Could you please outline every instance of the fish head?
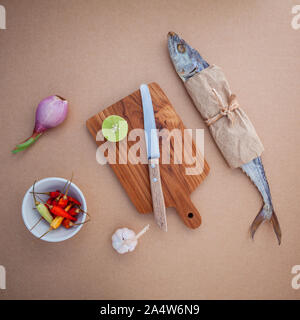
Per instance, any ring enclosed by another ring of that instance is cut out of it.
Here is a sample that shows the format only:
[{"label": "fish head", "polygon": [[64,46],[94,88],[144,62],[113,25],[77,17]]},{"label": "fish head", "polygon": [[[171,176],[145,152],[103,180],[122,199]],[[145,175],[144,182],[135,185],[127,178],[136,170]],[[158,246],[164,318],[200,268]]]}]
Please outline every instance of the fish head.
[{"label": "fish head", "polygon": [[175,33],[170,31],[168,34],[168,47],[170,56],[174,66],[179,76],[184,82],[195,74],[208,67],[209,65],[201,56],[198,51],[194,49]]}]

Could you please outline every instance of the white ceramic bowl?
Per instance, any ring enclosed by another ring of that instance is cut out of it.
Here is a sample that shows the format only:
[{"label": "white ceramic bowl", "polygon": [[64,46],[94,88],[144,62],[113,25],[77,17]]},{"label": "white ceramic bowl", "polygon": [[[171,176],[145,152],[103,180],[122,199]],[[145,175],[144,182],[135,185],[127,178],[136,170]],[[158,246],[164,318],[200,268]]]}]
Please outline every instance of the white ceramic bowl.
[{"label": "white ceramic bowl", "polygon": [[[27,191],[24,197],[22,205],[22,215],[25,225],[29,231],[35,223],[41,218],[38,212],[35,208],[34,200],[32,194],[32,185]],[[83,225],[74,226],[69,229],[67,229],[62,226],[55,230],[53,230],[43,237],[42,236],[42,240],[50,242],[59,242],[70,238],[74,236],[81,229]],[[67,181],[66,179],[54,177],[50,177],[38,181],[35,185],[35,192],[41,192],[54,191],[58,189],[62,191]],[[73,183],[71,183],[68,195],[75,198],[82,203],[82,209],[87,213],[87,207],[85,199],[83,194],[79,188]],[[49,223],[43,219],[34,229],[30,231],[34,236],[38,238],[49,229]],[[80,212],[77,217],[78,219],[76,223],[84,222],[86,218],[86,214]],[[46,201],[49,197],[46,195],[39,195],[40,198]],[[40,200],[37,198],[38,202]]]}]

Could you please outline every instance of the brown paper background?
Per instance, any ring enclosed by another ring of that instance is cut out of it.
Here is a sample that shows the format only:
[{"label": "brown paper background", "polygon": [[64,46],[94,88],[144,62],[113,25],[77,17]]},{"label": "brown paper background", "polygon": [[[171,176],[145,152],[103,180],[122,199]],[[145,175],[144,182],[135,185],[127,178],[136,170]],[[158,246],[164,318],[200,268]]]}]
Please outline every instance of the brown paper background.
[{"label": "brown paper background", "polygon": [[[252,0],[204,1],[171,1],[31,0],[1,0],[7,11],[7,30],[0,30],[1,182],[0,264],[7,268],[7,290],[0,290],[0,299],[16,298],[35,299],[63,298],[80,299],[245,299],[299,299],[300,292],[291,288],[291,267],[300,263],[300,219],[299,212],[300,184],[298,167],[300,162],[299,129],[300,31],[291,29],[291,9],[295,1]],[[143,82],[158,81],[188,128],[204,128],[204,124],[175,72],[168,56],[166,35],[169,30],[177,31],[209,61],[222,67],[234,92],[238,94],[239,101],[251,119],[265,147],[263,159],[283,234],[282,246],[278,247],[272,228],[267,223],[259,229],[254,242],[249,239],[248,228],[261,206],[260,196],[248,179],[240,170],[230,170],[205,128],[205,155],[211,167],[210,176],[192,195],[192,199],[202,215],[203,225],[195,231],[187,229],[173,209],[167,209],[169,230],[165,235],[154,224],[152,215],[139,215],[108,166],[99,166],[96,161],[96,147],[85,126],[86,119],[135,90]],[[21,217],[21,203],[25,192],[35,179],[53,176],[70,177],[72,169],[75,174],[74,181],[84,192],[93,221],[84,227],[73,239],[57,244],[39,241],[26,230]],[[30,135],[33,127],[35,107],[40,100],[51,94],[61,94],[71,102],[68,120],[60,127],[48,133],[27,152],[11,156],[10,151],[16,143]],[[126,226],[138,231],[149,222],[152,228],[141,240],[135,252],[121,256],[112,250],[111,235],[118,226]]]}]

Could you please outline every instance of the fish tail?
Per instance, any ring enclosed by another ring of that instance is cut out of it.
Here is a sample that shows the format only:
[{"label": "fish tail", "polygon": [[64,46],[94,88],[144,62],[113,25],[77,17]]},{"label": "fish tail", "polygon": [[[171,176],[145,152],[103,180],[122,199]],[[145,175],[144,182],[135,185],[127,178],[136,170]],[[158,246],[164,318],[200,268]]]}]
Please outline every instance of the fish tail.
[{"label": "fish tail", "polygon": [[275,234],[276,234],[279,246],[281,243],[281,230],[278,219],[274,211],[272,213],[271,220]]},{"label": "fish tail", "polygon": [[255,218],[251,225],[250,230],[251,236],[253,240],[254,238],[254,236],[257,230],[262,223],[267,220],[271,221],[275,233],[278,241],[279,246],[281,243],[281,231],[278,219],[273,209],[272,208],[271,217],[270,214],[266,212],[264,205],[258,214]]},{"label": "fish tail", "polygon": [[263,208],[262,208],[255,218],[251,225],[250,230],[251,236],[253,240],[254,238],[254,234],[255,236],[256,231],[261,224],[265,221],[265,216],[263,210]]}]

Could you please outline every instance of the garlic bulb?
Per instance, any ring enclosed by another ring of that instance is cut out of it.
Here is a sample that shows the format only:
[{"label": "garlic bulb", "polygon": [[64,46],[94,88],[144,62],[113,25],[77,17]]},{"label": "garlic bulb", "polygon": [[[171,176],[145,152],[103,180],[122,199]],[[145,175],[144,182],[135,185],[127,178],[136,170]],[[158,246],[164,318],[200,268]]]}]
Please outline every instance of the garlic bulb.
[{"label": "garlic bulb", "polygon": [[139,237],[140,237],[150,228],[149,223],[145,228],[136,235],[134,231],[127,228],[121,228],[116,230],[112,237],[112,245],[115,250],[119,253],[122,254],[133,251],[135,248],[138,242]]}]

